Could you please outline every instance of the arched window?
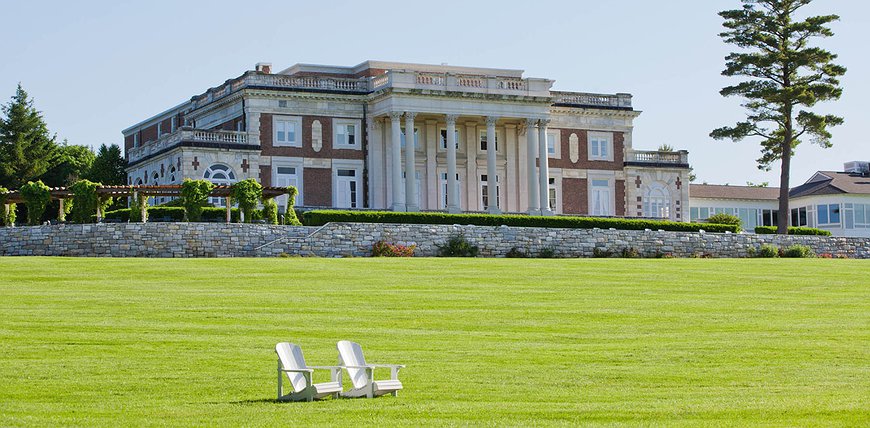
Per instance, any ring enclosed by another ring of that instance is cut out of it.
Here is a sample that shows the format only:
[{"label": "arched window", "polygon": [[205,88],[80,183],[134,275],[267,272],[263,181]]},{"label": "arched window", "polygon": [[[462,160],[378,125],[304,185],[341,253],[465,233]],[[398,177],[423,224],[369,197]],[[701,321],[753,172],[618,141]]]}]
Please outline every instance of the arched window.
[{"label": "arched window", "polygon": [[154,172],[152,176],[151,185],[159,185],[159,174],[156,172]]},{"label": "arched window", "polygon": [[172,165],[169,169],[169,179],[168,183],[171,184],[176,184],[176,178],[177,180],[176,173],[176,167]]},{"label": "arched window", "polygon": [[141,178],[137,178],[135,182],[136,187],[137,186],[139,186],[143,185],[143,180]]},{"label": "arched window", "polygon": [[[232,168],[224,164],[214,164],[207,168],[204,174],[203,178],[210,181],[214,184],[219,186],[224,185],[226,186],[231,185],[237,181],[236,176]],[[225,198],[215,197],[210,197],[208,202],[215,206],[226,207],[226,202]]]},{"label": "arched window", "polygon": [[645,217],[658,218],[670,218],[670,199],[667,187],[662,183],[656,182],[645,189],[643,200],[643,209]]}]

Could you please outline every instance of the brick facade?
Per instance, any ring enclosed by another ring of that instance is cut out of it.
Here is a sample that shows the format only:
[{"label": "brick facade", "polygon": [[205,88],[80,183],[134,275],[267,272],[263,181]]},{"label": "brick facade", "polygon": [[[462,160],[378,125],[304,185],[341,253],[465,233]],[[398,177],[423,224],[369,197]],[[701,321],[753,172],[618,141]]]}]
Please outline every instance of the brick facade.
[{"label": "brick facade", "polygon": [[588,192],[586,179],[572,178],[563,178],[562,181],[562,206],[564,214],[588,214]]},{"label": "brick facade", "polygon": [[312,168],[308,167],[303,169],[304,197],[305,205],[310,206],[332,206],[332,173],[331,169],[321,168]]}]

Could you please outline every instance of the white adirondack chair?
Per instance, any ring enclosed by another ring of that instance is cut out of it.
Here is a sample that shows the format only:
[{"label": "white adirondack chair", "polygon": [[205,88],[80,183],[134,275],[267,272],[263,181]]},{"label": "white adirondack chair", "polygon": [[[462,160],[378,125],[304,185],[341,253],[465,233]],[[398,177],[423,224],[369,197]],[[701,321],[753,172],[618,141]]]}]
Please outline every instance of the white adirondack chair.
[{"label": "white adirondack chair", "polygon": [[[354,388],[340,395],[348,398],[363,397],[371,398],[387,394],[397,395],[397,391],[403,388],[402,384],[398,379],[398,372],[405,365],[367,364],[359,344],[349,341],[340,341],[337,345],[340,366],[346,369],[353,384]],[[374,380],[374,368],[391,368],[391,379],[378,381]]]},{"label": "white adirondack chair", "polygon": [[[341,374],[341,367],[335,366],[307,366],[300,347],[294,344],[284,342],[276,344],[276,352],[278,356],[278,401],[311,401],[329,396],[338,397],[342,390]],[[312,384],[312,376],[314,369],[327,369],[331,371],[331,382]],[[284,395],[283,384],[283,374],[286,374],[294,391]]]}]

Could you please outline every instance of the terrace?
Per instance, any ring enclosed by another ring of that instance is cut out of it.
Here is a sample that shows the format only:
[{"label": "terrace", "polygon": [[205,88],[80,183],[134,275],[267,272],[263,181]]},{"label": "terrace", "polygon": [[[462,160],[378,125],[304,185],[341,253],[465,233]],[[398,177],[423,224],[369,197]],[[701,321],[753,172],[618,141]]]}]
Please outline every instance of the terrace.
[{"label": "terrace", "polygon": [[128,152],[128,161],[132,164],[149,157],[165,152],[182,144],[194,147],[259,150],[259,142],[249,141],[247,132],[215,130],[205,130],[188,127],[182,127],[173,132],[160,136],[157,140],[146,142],[138,147],[131,148]]}]

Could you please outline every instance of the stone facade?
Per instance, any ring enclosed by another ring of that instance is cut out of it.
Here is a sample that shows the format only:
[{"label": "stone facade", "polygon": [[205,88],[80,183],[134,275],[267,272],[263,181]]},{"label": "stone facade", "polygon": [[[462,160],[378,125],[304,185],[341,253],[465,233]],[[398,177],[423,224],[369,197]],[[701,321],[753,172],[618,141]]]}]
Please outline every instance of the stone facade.
[{"label": "stone facade", "polygon": [[347,256],[369,256],[374,243],[381,240],[393,243],[417,244],[417,256],[436,256],[438,248],[451,236],[460,233],[480,249],[482,257],[502,257],[514,247],[534,255],[545,249],[553,249],[558,257],[592,257],[596,248],[618,254],[624,249],[633,248],[646,257],[668,254],[678,257],[708,256],[713,257],[745,257],[763,244],[772,244],[782,248],[795,244],[808,245],[817,254],[830,254],[835,257],[870,258],[870,238],[725,234],[587,229],[561,229],[443,225],[420,225],[332,223],[320,228],[262,225],[198,223],[131,223],[121,224],[66,225],[8,228],[0,228],[0,256],[191,257],[271,257],[283,254],[292,255],[332,257]]}]

